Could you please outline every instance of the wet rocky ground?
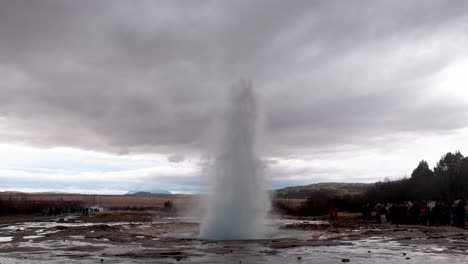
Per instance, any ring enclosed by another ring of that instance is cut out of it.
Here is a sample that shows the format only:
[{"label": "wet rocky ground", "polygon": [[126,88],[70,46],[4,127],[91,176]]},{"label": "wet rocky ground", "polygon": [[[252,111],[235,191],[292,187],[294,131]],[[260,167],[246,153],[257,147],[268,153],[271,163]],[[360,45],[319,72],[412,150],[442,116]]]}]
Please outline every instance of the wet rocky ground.
[{"label": "wet rocky ground", "polygon": [[321,221],[276,218],[271,225],[271,230],[266,239],[250,241],[213,241],[201,239],[197,236],[199,225],[197,219],[160,214],[155,215],[147,212],[105,212],[91,217],[37,218],[9,219],[0,221],[0,263],[182,263],[345,263],[468,263],[468,230],[451,227],[406,226],[382,225],[361,222],[356,220],[340,221],[331,224]]}]

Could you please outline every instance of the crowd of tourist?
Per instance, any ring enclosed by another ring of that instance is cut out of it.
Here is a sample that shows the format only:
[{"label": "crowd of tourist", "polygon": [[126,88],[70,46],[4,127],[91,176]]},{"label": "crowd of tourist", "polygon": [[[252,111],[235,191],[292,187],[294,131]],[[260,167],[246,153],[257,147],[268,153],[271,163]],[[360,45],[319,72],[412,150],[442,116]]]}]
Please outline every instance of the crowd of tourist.
[{"label": "crowd of tourist", "polygon": [[362,207],[362,216],[364,221],[372,221],[372,215],[374,215],[375,219],[378,223],[408,224],[437,226],[442,225],[450,225],[460,227],[465,227],[465,223],[467,218],[468,206],[466,202],[463,198],[461,198],[452,202],[441,200],[417,201],[409,201],[402,203],[378,203],[375,205],[367,204]]}]

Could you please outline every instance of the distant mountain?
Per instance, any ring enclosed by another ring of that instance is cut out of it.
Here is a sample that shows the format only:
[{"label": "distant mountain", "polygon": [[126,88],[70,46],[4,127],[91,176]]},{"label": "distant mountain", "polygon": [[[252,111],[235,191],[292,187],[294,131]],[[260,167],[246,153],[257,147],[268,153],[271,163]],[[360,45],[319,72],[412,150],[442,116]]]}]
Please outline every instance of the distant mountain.
[{"label": "distant mountain", "polygon": [[127,195],[159,195],[157,194],[171,195],[172,193],[166,190],[165,190],[155,189],[157,190],[143,191],[134,190],[127,192],[126,196]]},{"label": "distant mountain", "polygon": [[374,183],[341,183],[330,182],[326,183],[319,183],[302,186],[298,186],[288,187],[282,189],[274,190],[272,194],[274,198],[292,198],[305,199],[312,196],[313,197],[321,196],[322,197],[328,197],[348,195],[357,195],[362,194],[367,191],[370,187],[374,186]]}]

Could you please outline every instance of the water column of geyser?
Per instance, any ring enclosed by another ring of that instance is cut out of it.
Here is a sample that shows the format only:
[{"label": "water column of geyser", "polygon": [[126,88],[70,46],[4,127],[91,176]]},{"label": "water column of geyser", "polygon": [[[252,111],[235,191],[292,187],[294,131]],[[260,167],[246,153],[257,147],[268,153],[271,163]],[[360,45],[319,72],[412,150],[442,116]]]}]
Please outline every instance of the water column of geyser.
[{"label": "water column of geyser", "polygon": [[239,81],[232,88],[226,114],[222,127],[221,138],[209,173],[210,185],[210,191],[206,200],[206,212],[201,225],[200,234],[202,238],[219,240],[236,239],[259,239],[264,237],[266,217],[270,204],[266,190],[264,170],[256,152],[256,137],[258,122],[258,116],[257,101],[250,82],[246,81]]}]

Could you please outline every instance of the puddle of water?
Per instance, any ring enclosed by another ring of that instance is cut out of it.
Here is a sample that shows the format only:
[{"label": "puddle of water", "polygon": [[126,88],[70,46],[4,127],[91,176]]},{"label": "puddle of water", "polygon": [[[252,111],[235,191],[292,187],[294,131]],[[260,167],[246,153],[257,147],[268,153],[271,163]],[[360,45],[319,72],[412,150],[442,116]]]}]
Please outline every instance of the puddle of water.
[{"label": "puddle of water", "polygon": [[433,251],[434,251],[440,252],[445,250],[448,248],[442,247],[431,247],[430,249]]},{"label": "puddle of water", "polygon": [[75,235],[73,236],[69,236],[70,238],[77,239],[85,239],[85,236],[81,235]]},{"label": "puddle of water", "polygon": [[0,237],[0,242],[11,242],[13,237]]},{"label": "puddle of water", "polygon": [[301,224],[320,225],[329,225],[329,223],[328,221],[316,220],[306,220],[288,219],[275,219],[274,221],[275,225],[282,225]]},{"label": "puddle of water", "polygon": [[199,218],[195,217],[164,217],[157,220],[167,220],[173,222],[199,222]]},{"label": "puddle of water", "polygon": [[32,235],[30,236],[25,236],[22,238],[27,239],[32,239],[41,238],[45,236],[37,235]]},{"label": "puddle of water", "polygon": [[60,230],[50,230],[48,231],[38,232],[38,235],[43,235],[55,233],[60,232]]}]

